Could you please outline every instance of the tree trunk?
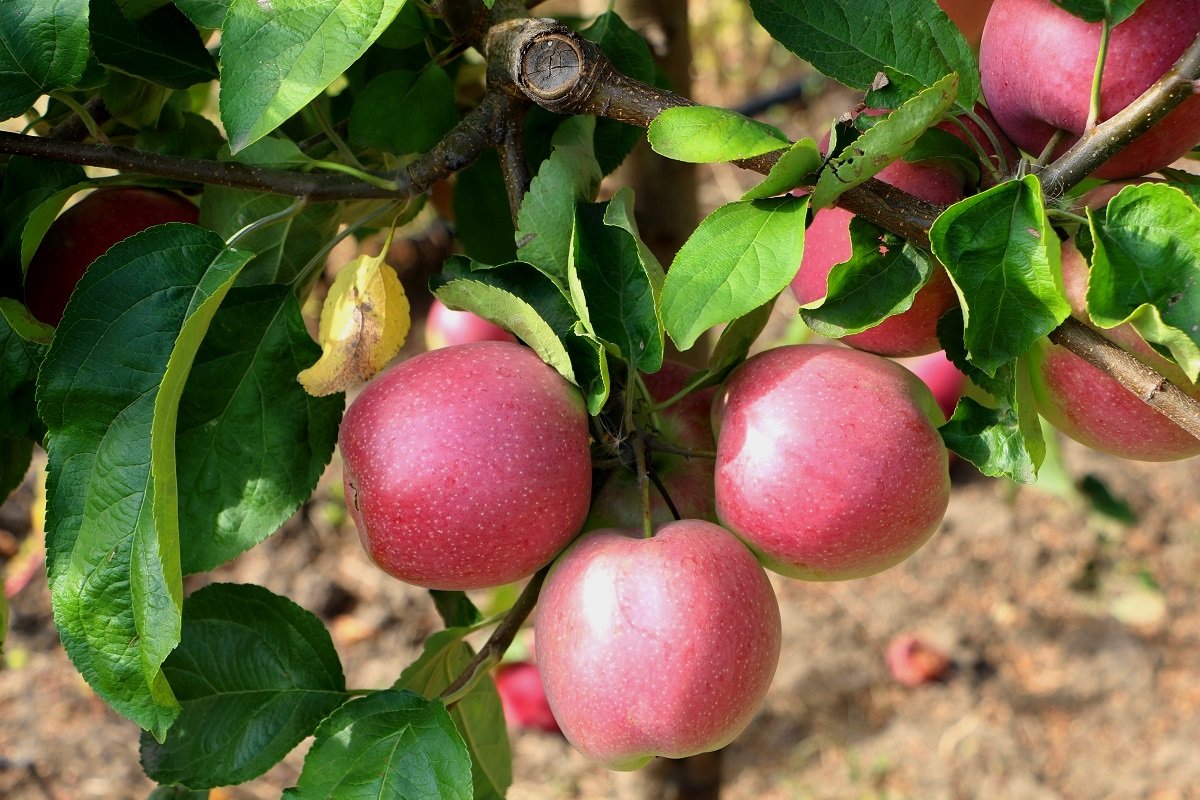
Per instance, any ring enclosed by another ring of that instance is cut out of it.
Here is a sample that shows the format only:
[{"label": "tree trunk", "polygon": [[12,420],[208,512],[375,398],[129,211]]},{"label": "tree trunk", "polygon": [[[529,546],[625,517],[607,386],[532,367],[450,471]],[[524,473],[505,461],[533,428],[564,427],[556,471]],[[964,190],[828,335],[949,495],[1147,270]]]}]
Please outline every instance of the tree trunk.
[{"label": "tree trunk", "polygon": [[[664,266],[669,266],[677,252],[699,221],[696,169],[694,165],[667,159],[655,154],[643,139],[619,171],[619,180],[634,189],[636,218],[642,237]],[[687,0],[619,0],[616,10],[629,25],[640,32],[650,45],[657,65],[675,92],[690,98],[692,53],[689,36]],[[720,791],[721,753],[717,751],[682,759],[658,759],[639,772],[631,775],[622,795],[637,800],[718,800]],[[687,353],[668,352],[670,357],[701,367],[708,360],[704,347],[695,347]]]},{"label": "tree trunk", "polygon": [[[618,172],[619,181],[632,187],[635,193],[635,216],[643,239],[664,266],[668,267],[677,252],[699,221],[696,168],[692,164],[666,159],[655,153],[643,138]],[[647,40],[659,69],[669,82],[671,90],[690,98],[692,53],[689,36],[687,0],[620,0],[616,9],[624,20]],[[680,355],[668,341],[668,357],[697,366],[704,366],[708,357],[704,347],[695,347],[687,353]]]}]

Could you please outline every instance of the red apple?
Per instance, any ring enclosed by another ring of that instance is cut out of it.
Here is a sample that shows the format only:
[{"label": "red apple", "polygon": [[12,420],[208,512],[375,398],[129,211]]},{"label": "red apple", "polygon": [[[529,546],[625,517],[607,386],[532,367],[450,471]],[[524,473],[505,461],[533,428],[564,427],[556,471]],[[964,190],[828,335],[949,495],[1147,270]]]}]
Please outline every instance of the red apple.
[{"label": "red apple", "polygon": [[[937,265],[935,274],[916,295],[909,309],[886,319],[869,330],[843,337],[841,341],[858,349],[890,356],[916,356],[940,350],[936,329],[938,318],[958,302],[954,287],[944,269]],[[800,267],[790,286],[798,302],[806,304],[825,296],[829,274],[833,267],[848,260],[853,253],[848,226],[855,215],[837,207],[818,210],[805,234],[805,247]],[[962,175],[951,166],[934,162],[907,162],[898,159],[875,176],[932,204],[950,204],[963,198],[967,189]],[[991,152],[989,141],[974,123],[964,119],[966,125],[986,152]],[[1010,166],[1015,163],[1016,153],[1001,136],[1000,141]],[[961,139],[965,136],[957,126],[945,121],[938,126]],[[986,122],[990,120],[983,108],[979,112]]]},{"label": "red apple", "polygon": [[849,579],[874,574],[907,558],[933,534],[945,513],[950,489],[947,452],[936,428],[944,420],[929,389],[913,374],[894,362],[867,353],[826,345],[800,345],[771,349],[749,359],[730,376],[713,408],[719,422],[715,486],[718,518],[748,544],[768,568],[789,576],[813,580]]},{"label": "red apple", "polygon": [[938,0],[939,4],[949,17],[961,31],[968,42],[973,47],[978,47],[982,31],[992,0]]},{"label": "red apple", "polygon": [[904,686],[913,687],[943,679],[949,671],[951,664],[950,660],[944,653],[913,634],[903,634],[894,638],[888,645],[885,658],[890,672],[895,680]]},{"label": "red apple", "polygon": [[900,363],[920,378],[930,389],[940,409],[947,418],[951,416],[958,401],[961,397],[967,381],[966,375],[960,371],[942,350],[923,356],[901,360]]},{"label": "red apple", "polygon": [[495,671],[493,676],[502,705],[505,720],[511,726],[517,728],[530,728],[555,733],[559,732],[560,728],[551,711],[536,664],[527,661],[501,664]]},{"label": "red apple", "polygon": [[[1043,340],[1031,353],[1031,376],[1039,411],[1054,427],[1088,447],[1128,459],[1147,461],[1177,460],[1200,454],[1200,441],[1120,385],[1115,379],[1068,350]],[[1166,377],[1190,395],[1200,399],[1200,386],[1190,382],[1180,369],[1153,350],[1129,324],[1110,329],[1093,329]],[[1062,254],[1064,287],[1075,317],[1087,322],[1086,291],[1089,269],[1083,256],[1070,241],[1063,243]]]},{"label": "red apple", "polygon": [[172,222],[197,223],[199,210],[193,203],[171,192],[133,187],[121,187],[96,190],[62,213],[50,226],[28,267],[25,278],[25,302],[35,317],[48,324],[58,325],[70,295],[90,264],[116,243],[151,226]]},{"label": "red apple", "polygon": [[605,529],[586,534],[554,564],[541,593],[536,623],[536,654],[549,702],[566,738],[585,755],[611,769],[634,770],[657,756],[680,758],[721,748],[742,732],[761,704],[777,667],[781,633],[779,608],[768,578],[745,546],[719,526],[704,521],[686,520],[663,525],[653,538],[643,538],[634,530]]},{"label": "red apple", "polygon": [[[715,521],[712,459],[662,452],[651,454],[652,466],[667,490],[681,518]],[[709,388],[689,395],[655,415],[648,424],[656,426],[655,434],[665,443],[680,448],[711,453],[716,449],[710,419],[710,411],[715,389]],[[619,469],[609,475],[597,493],[585,528],[623,527],[641,528],[643,515],[642,500],[635,470]],[[677,362],[666,361],[659,372],[642,376],[653,402],[663,402],[682,390],[694,372],[693,368]],[[652,520],[655,525],[671,521],[674,517],[658,490],[654,486],[650,488]]]},{"label": "red apple", "polygon": [[[1007,135],[1026,152],[1039,155],[1058,129],[1067,132],[1055,153],[1065,151],[1083,132],[1088,117],[1092,82],[1101,33],[1101,23],[1087,23],[1046,0],[996,0],[988,17],[983,34],[980,56],[982,88],[989,107]],[[1126,107],[1169,69],[1200,31],[1200,11],[1195,0],[1148,0],[1129,18],[1112,29],[1101,86],[1099,121],[1103,121]],[[1093,174],[1106,179],[1137,176],[1154,172],[1182,156],[1200,140],[1200,97],[1189,98],[1123,151],[1107,161]]]},{"label": "red apple", "polygon": [[447,346],[482,341],[500,341],[515,342],[516,338],[510,332],[471,312],[450,309],[435,297],[427,313],[425,327],[425,340],[427,349],[432,350]]},{"label": "red apple", "polygon": [[526,347],[511,343],[482,342],[429,351],[396,365],[370,382],[346,412],[340,431],[347,505],[368,554],[382,569],[401,580],[427,588],[468,589],[497,586],[526,577],[553,558],[580,530],[590,502],[591,478],[588,417],[580,394]]}]

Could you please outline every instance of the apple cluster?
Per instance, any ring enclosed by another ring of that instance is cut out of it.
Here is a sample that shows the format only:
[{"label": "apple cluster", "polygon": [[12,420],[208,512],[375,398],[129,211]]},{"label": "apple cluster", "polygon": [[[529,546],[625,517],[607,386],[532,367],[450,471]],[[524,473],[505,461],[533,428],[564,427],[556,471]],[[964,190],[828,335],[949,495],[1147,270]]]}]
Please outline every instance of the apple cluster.
[{"label": "apple cluster", "polygon": [[[431,350],[398,364],[372,381],[347,409],[340,435],[347,503],[368,555],[387,573],[421,587],[458,590],[487,588],[527,578],[548,565],[536,617],[536,663],[505,668],[504,683],[523,698],[538,675],[549,706],[533,712],[509,698],[510,716],[564,734],[583,754],[612,769],[636,769],[656,756],[679,758],[723,747],[749,723],[770,687],[780,652],[781,617],[769,574],[815,581],[855,579],[888,569],[915,553],[939,527],[949,500],[948,453],[939,432],[966,380],[939,350],[937,322],[959,299],[949,275],[939,265],[910,308],[841,343],[777,346],[745,360],[717,387],[686,393],[693,371],[670,361],[618,395],[633,405],[592,421],[577,390],[502,328],[435,306],[426,327]],[[1084,46],[1100,33],[1046,0],[996,0],[983,29],[981,58],[985,98],[970,122],[941,126],[983,156],[978,177],[939,161],[891,164],[879,177],[932,203],[949,204],[1000,181],[1028,155],[1083,133],[1096,48]],[[1200,452],[1199,443],[1075,356],[1045,343],[1032,354],[1032,382],[1046,418],[1084,443],[1135,459],[1177,458]],[[1149,0],[1114,33],[1100,101],[1105,114],[1122,107],[1158,76],[1200,29],[1193,0]],[[1196,97],[1097,174],[1121,178],[1160,169],[1194,144],[1200,133],[1200,99]],[[850,258],[849,212],[828,208],[815,213],[792,290],[803,304],[821,298],[831,267]],[[1086,322],[1087,260],[1069,241],[1063,253],[1064,284],[1075,314]],[[1129,328],[1104,334],[1187,388],[1192,385]],[[906,681],[925,681],[945,667],[911,642],[892,648],[893,668],[923,661]],[[1013,53],[1046,53],[1059,80],[1050,88]],[[934,387],[890,357],[921,357],[908,363]]]},{"label": "apple cluster", "polygon": [[512,342],[479,341],[432,350],[399,363],[369,383],[348,408],[340,432],[347,504],[369,555],[383,570],[406,582],[435,589],[485,589],[527,577],[553,560],[540,594],[536,624],[536,664],[555,723],[578,750],[612,769],[636,769],[655,756],[682,757],[722,747],[741,731],[760,707],[778,664],[781,630],[780,611],[766,570],[812,580],[850,579],[878,572],[913,554],[937,528],[950,497],[946,451],[936,429],[944,419],[931,392],[911,371],[880,356],[831,345],[777,347],[745,361],[722,386],[678,396],[693,374],[689,368],[668,361],[660,372],[639,377],[647,391],[636,404],[637,425],[657,487],[654,502],[645,507],[640,484],[628,469],[593,469],[593,455],[622,454],[629,438],[593,434],[580,394],[532,351]]},{"label": "apple cluster", "polygon": [[[965,117],[959,125],[943,122],[938,127],[964,141],[971,139],[986,158],[978,185],[969,185],[966,175],[947,160],[895,161],[876,177],[933,204],[949,204],[992,184],[1018,167],[1018,148],[1033,157],[1059,155],[1078,140],[1088,124],[1093,79],[1101,38],[1101,23],[1087,23],[1049,0],[993,0],[983,25],[980,52],[981,83],[987,107],[977,106],[975,115],[991,129],[989,137]],[[1031,354],[1028,365],[1040,412],[1059,430],[1089,447],[1129,459],[1159,461],[1200,455],[1200,441],[1128,392],[1117,380],[1065,349],[1043,339]],[[1146,0],[1131,17],[1112,28],[1100,87],[1098,124],[1126,107],[1171,67],[1200,31],[1200,8],[1194,0]],[[1142,180],[1186,154],[1200,139],[1200,96],[1192,96],[1095,172],[1094,177],[1117,182],[1096,188],[1082,199],[1083,206],[1100,209],[1122,186]],[[911,307],[864,331],[841,338],[850,347],[897,358],[920,356],[940,349],[936,326],[942,315],[959,303],[953,282],[939,264],[932,277],[915,295]],[[817,210],[807,231],[804,257],[791,287],[802,306],[823,298],[831,269],[852,256],[849,228],[853,214],[840,208]],[[1073,316],[1168,378],[1190,395],[1200,398],[1200,386],[1151,348],[1129,324],[1105,331],[1092,324],[1085,303],[1089,265],[1069,240],[1063,250],[1063,279]],[[1038,69],[1013,54],[1038,54]],[[948,13],[963,15],[954,3],[943,3]]]}]

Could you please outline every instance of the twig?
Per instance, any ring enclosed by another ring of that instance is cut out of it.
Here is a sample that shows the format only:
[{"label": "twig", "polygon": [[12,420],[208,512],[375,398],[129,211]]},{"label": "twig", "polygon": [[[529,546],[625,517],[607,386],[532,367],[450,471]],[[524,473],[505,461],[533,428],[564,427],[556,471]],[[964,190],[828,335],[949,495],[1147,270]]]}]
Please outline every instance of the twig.
[{"label": "twig", "polygon": [[436,182],[465,168],[496,140],[496,131],[504,117],[507,103],[502,96],[488,95],[433,148],[396,173],[377,176],[383,181],[394,181],[395,191],[348,176],[306,173],[227,162],[167,155],[119,146],[82,143],[0,131],[0,154],[19,155],[113,169],[203,184],[219,185],[293,197],[305,196],[312,202],[354,199],[389,199],[402,202],[425,191]]},{"label": "twig", "polygon": [[1197,413],[1197,401],[1154,370],[1075,319],[1069,319],[1048,335],[1051,341],[1069,350],[1116,379],[1126,388],[1196,438],[1200,440],[1200,417]]},{"label": "twig", "polygon": [[[553,112],[567,114],[588,114],[606,117],[644,128],[660,113],[669,108],[696,105],[693,101],[660,88],[642,83],[619,72],[599,48],[552,19],[516,19],[494,26],[488,35],[489,85],[530,99]],[[927,249],[929,229],[942,209],[873,178],[841,195],[837,204]],[[781,151],[735,162],[740,166],[766,175],[775,164]]]},{"label": "twig", "polygon": [[[492,29],[489,38],[489,85],[520,93],[553,112],[604,116],[645,127],[666,108],[692,105],[692,101],[656,87],[640,83],[620,73],[596,46],[552,20],[511,20]],[[1124,110],[1085,134],[1075,145],[1040,174],[1047,195],[1054,196],[1064,193],[1195,92],[1195,83],[1200,77],[1200,35],[1166,75]],[[1087,338],[1078,331],[1086,326],[1070,319],[1050,335],[1055,342],[1096,364],[1148,403],[1166,414],[1191,432],[1200,431],[1200,403],[1143,364],[1138,371],[1123,350],[1099,336]],[[872,179],[840,195],[838,205],[928,250],[929,230],[942,208],[927,204],[899,189]],[[780,150],[735,164],[766,174],[780,156]],[[1155,388],[1148,393],[1145,382],[1150,379],[1153,374]]]},{"label": "twig", "polygon": [[1115,115],[1085,132],[1073,146],[1039,174],[1047,196],[1055,197],[1060,196],[1156,124],[1179,104],[1196,93],[1195,83],[1200,77],[1200,34],[1168,71],[1144,93]]},{"label": "twig", "polygon": [[518,225],[518,211],[531,183],[531,177],[524,150],[524,123],[528,105],[508,96],[501,96],[506,108],[506,113],[501,113],[496,132],[496,147],[499,158],[514,227]]},{"label": "twig", "polygon": [[461,697],[481,672],[498,662],[509,647],[528,616],[536,605],[541,587],[550,568],[546,566],[533,575],[503,619],[470,662],[441,694],[441,698],[449,705]]}]

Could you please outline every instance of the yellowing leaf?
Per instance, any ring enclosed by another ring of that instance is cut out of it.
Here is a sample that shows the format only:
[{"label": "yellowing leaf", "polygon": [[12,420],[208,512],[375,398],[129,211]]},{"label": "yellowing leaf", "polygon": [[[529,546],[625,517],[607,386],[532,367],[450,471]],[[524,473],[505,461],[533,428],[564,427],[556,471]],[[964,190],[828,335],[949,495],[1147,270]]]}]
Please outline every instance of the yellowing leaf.
[{"label": "yellowing leaf", "polygon": [[382,258],[362,255],[341,268],[323,304],[318,338],[324,353],[312,367],[299,372],[298,379],[308,393],[315,396],[323,396],[344,390],[377,374],[401,350],[409,331],[411,323],[409,302],[396,273]]}]

